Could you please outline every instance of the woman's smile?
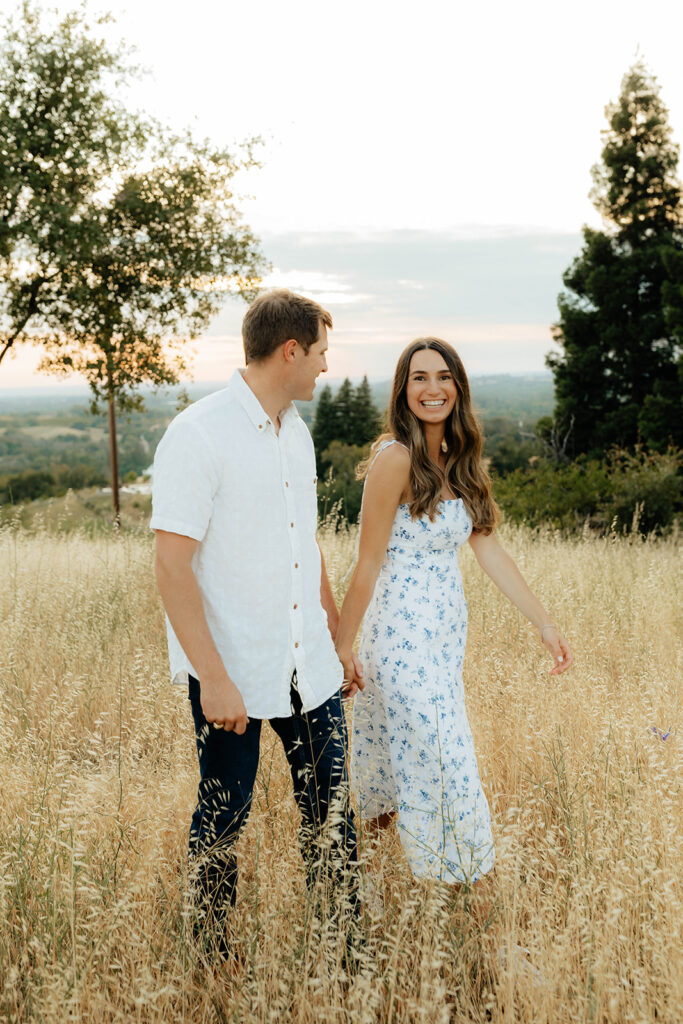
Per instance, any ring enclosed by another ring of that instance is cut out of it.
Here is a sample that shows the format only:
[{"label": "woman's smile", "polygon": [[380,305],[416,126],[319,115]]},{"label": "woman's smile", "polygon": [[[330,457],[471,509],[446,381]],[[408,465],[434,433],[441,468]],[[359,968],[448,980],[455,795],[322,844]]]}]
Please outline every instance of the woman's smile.
[{"label": "woman's smile", "polygon": [[457,396],[457,386],[443,356],[434,349],[416,351],[411,360],[406,388],[406,399],[408,407],[418,418],[427,422],[439,422],[451,415]]}]

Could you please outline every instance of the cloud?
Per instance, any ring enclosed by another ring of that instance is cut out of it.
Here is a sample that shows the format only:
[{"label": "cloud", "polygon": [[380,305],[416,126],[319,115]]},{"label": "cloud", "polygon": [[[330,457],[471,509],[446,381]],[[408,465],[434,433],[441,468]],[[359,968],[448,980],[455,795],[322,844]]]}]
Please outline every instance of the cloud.
[{"label": "cloud", "polygon": [[[331,376],[389,375],[398,352],[413,338],[430,333],[455,343],[471,372],[545,372],[544,356],[551,348],[550,326],[557,317],[556,296],[562,288],[562,274],[581,248],[581,236],[539,231],[529,235],[504,227],[498,230],[469,228],[458,233],[403,230],[388,232],[279,233],[262,236],[263,251],[277,268],[264,282],[266,287],[287,287],[311,296],[331,311],[335,322],[330,345]],[[233,298],[213,324],[208,334],[238,337],[245,304]],[[237,358],[239,346],[230,347],[230,360]],[[205,373],[201,360],[197,364],[197,373]]]},{"label": "cloud", "polygon": [[298,269],[284,270],[280,268],[275,269],[263,279],[263,288],[286,288],[305,295],[322,304],[332,304],[345,305],[371,300],[371,295],[353,291],[350,283],[336,275],[315,270],[304,270]]},{"label": "cloud", "polygon": [[[581,249],[582,236],[542,231],[525,234],[504,226],[499,229],[467,227],[458,232],[398,231],[263,234],[262,250],[276,268],[264,281],[265,287],[287,287],[310,296],[330,310],[334,319],[329,358],[331,377],[390,376],[398,353],[414,337],[431,334],[448,339],[458,348],[470,373],[501,372],[545,372],[544,356],[552,347],[549,327],[557,318],[557,295],[562,289],[562,274]],[[237,296],[230,297],[203,337],[196,342],[195,373],[197,380],[224,379],[242,362],[241,323],[247,305]],[[29,374],[13,374],[11,363],[0,376],[0,386],[20,386],[32,382]]]}]

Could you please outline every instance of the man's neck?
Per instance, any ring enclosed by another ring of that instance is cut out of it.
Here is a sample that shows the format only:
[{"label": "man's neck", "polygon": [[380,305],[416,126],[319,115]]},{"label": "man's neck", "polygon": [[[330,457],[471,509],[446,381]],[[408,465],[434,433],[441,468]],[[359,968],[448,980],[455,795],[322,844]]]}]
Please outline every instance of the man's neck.
[{"label": "man's neck", "polygon": [[261,366],[257,363],[249,363],[245,370],[241,371],[243,379],[258,400],[278,433],[280,426],[279,414],[290,404],[290,399],[279,381],[274,380],[274,376],[270,368],[266,365]]}]

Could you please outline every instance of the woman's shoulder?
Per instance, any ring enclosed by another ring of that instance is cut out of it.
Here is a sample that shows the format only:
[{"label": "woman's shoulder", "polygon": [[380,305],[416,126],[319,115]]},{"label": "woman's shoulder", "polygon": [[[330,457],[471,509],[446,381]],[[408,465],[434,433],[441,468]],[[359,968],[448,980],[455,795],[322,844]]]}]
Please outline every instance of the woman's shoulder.
[{"label": "woman's shoulder", "polygon": [[366,484],[373,490],[381,490],[398,488],[402,493],[409,478],[410,470],[410,457],[408,449],[394,438],[387,438],[380,441],[373,452],[366,479]]},{"label": "woman's shoulder", "polygon": [[391,437],[385,437],[378,441],[372,455],[371,466],[379,466],[380,464],[385,467],[409,467],[410,463],[410,455],[407,447],[396,439]]},{"label": "woman's shoulder", "polygon": [[363,496],[363,507],[367,510],[383,510],[382,515],[387,514],[391,519],[395,515],[396,509],[409,485],[410,471],[410,457],[407,448],[393,438],[383,438],[375,445],[365,477]]}]

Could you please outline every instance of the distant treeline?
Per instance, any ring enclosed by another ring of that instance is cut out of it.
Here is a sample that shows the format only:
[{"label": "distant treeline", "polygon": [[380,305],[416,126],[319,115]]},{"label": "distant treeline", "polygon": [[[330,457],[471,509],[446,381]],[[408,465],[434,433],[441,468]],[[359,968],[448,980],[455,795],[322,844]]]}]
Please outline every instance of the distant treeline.
[{"label": "distant treeline", "polygon": [[[102,484],[109,473],[106,415],[90,413],[86,399],[75,406],[57,390],[4,402],[0,420],[0,502],[22,502],[61,493],[66,489]],[[299,411],[314,433],[320,480],[326,481],[331,467],[336,481],[333,489],[321,495],[321,511],[342,498],[345,512],[353,521],[361,490],[354,477],[355,464],[365,455],[367,444],[379,433],[390,390],[390,381],[370,382],[366,378],[355,386],[348,380],[318,389],[314,402],[298,404]],[[534,420],[552,410],[552,390],[549,376],[520,377],[501,375],[472,379],[475,400],[486,424],[487,456],[493,458],[501,473],[523,465],[540,449],[533,433]],[[189,399],[175,390],[145,396],[145,409],[132,411],[118,420],[121,479],[142,473],[150,466],[158,443],[170,420]],[[212,390],[205,385],[190,385],[189,398],[198,399]]]},{"label": "distant treeline", "polygon": [[[66,490],[103,485],[109,482],[108,441],[105,415],[92,415],[87,406],[57,408],[49,402],[47,409],[33,409],[25,413],[0,415],[0,503],[16,503],[63,494]],[[165,401],[144,412],[134,411],[119,421],[120,473],[123,480],[136,478],[150,466],[156,447],[174,410],[174,405]]]},{"label": "distant treeline", "polygon": [[48,470],[26,470],[20,473],[0,476],[0,504],[18,504],[36,499],[64,495],[68,489],[76,490],[94,486],[103,487],[107,482],[107,475],[88,466],[83,467],[63,465],[56,465]]},{"label": "distant treeline", "polygon": [[[670,527],[681,510],[681,452],[673,447],[657,452],[612,450],[601,459],[583,456],[573,461],[563,457],[547,410],[552,407],[552,394],[547,377],[498,377],[473,379],[473,393],[485,428],[485,453],[494,481],[495,494],[507,518],[535,525],[548,524],[570,531],[587,523],[594,529],[629,529],[634,525],[644,532]],[[104,417],[92,415],[86,407],[59,408],[52,404],[46,409],[0,416],[0,503],[18,503],[62,494],[67,490],[104,485],[108,480],[107,444]],[[388,384],[372,385],[365,378],[355,386],[349,379],[334,387],[322,387],[315,402],[298,406],[311,425],[318,466],[318,499],[321,518],[333,513],[341,523],[357,521],[363,484],[355,479],[356,466],[369,452],[369,444],[383,429],[384,409],[377,397],[389,394]],[[142,474],[151,464],[156,446],[178,406],[178,395],[154,395],[145,411],[135,411],[119,421],[122,480]],[[534,419],[529,414],[532,409],[541,414]]]}]

